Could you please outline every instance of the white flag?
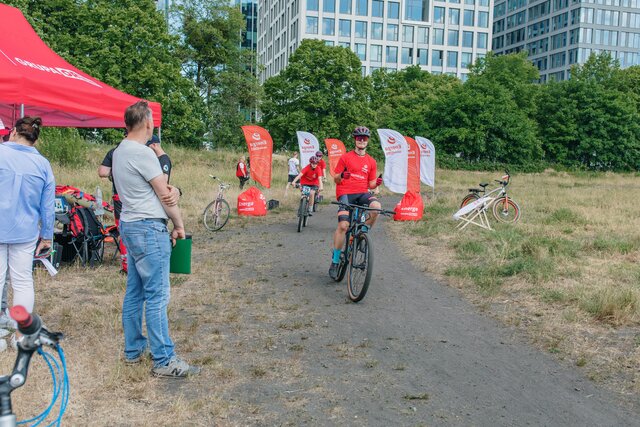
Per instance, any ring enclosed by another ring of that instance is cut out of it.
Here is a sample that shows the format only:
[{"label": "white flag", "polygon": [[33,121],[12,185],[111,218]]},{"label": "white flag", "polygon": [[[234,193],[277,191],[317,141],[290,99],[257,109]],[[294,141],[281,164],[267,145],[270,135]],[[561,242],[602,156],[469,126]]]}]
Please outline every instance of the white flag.
[{"label": "white flag", "polygon": [[312,134],[308,132],[300,131],[296,131],[299,145],[300,157],[300,165],[301,169],[305,167],[309,164],[309,158],[315,156],[315,152],[320,151],[320,146],[318,141],[316,137]]},{"label": "white flag", "polygon": [[382,148],[385,155],[385,167],[383,177],[384,185],[393,192],[403,194],[407,192],[408,145],[405,139],[399,132],[389,129],[377,129],[379,135]]},{"label": "white flag", "polygon": [[415,138],[420,148],[420,178],[423,183],[434,188],[435,188],[435,148],[432,142],[428,139],[417,136]]}]

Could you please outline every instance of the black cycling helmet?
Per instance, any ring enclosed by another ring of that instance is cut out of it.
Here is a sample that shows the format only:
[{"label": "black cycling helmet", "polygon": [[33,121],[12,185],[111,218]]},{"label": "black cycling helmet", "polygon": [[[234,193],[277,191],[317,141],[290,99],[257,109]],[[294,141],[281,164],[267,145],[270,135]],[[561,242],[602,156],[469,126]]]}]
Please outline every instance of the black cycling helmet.
[{"label": "black cycling helmet", "polygon": [[361,126],[357,126],[359,127],[356,127],[352,134],[353,137],[362,136],[370,137],[370,131],[367,127]]},{"label": "black cycling helmet", "polygon": [[316,156],[313,156],[309,158],[309,163],[312,164],[318,164],[319,160]]},{"label": "black cycling helmet", "polygon": [[322,151],[317,151],[315,154],[315,158],[316,156],[319,160],[320,159],[324,156],[323,155]]}]

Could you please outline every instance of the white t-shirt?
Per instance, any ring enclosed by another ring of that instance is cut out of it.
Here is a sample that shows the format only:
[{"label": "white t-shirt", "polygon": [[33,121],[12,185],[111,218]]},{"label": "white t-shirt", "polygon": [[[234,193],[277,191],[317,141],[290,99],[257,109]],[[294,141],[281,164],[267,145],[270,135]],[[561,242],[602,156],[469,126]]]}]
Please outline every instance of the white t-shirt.
[{"label": "white t-shirt", "polygon": [[296,158],[291,157],[288,161],[289,172],[287,173],[290,175],[296,175],[296,177],[299,173],[299,160]]},{"label": "white t-shirt", "polygon": [[160,164],[153,150],[143,144],[130,140],[124,139],[115,150],[113,154],[112,174],[115,185],[122,203],[121,221],[129,222],[152,218],[168,218],[160,201],[149,181],[163,174]]}]

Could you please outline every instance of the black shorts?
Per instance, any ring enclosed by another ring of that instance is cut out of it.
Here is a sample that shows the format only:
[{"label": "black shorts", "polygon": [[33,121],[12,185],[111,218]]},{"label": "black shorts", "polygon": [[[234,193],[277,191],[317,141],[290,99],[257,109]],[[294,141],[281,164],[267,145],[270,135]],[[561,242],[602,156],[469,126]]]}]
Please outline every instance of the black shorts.
[{"label": "black shorts", "polygon": [[[378,201],[374,194],[369,192],[365,192],[367,193],[362,193],[342,195],[338,200],[338,202],[358,205],[365,206],[369,206],[371,202]],[[339,211],[344,210],[339,205]]]},{"label": "black shorts", "polygon": [[320,186],[314,185],[307,185],[303,184],[300,186],[305,187],[309,187],[310,189],[310,191],[317,191],[319,187]]},{"label": "black shorts", "polygon": [[289,174],[288,177],[288,183],[292,183],[297,176],[298,175],[293,175]]}]

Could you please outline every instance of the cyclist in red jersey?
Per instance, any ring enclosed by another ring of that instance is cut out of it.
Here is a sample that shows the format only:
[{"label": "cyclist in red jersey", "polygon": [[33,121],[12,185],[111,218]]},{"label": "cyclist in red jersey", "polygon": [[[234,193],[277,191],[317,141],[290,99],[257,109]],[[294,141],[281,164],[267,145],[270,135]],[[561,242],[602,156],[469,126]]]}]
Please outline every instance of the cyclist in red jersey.
[{"label": "cyclist in red jersey", "polygon": [[320,179],[321,175],[321,171],[318,166],[318,157],[312,156],[309,160],[309,164],[301,170],[300,174],[293,180],[293,185],[300,181],[301,186],[306,186],[311,188],[309,198],[308,215],[312,217],[312,212],[314,204],[316,191],[323,189],[323,185]]},{"label": "cyclist in red jersey", "polygon": [[326,177],[326,164],[324,160],[323,159],[323,155],[322,151],[317,151],[314,156],[318,158],[318,167],[321,171],[321,180],[324,181]]},{"label": "cyclist in red jersey", "polygon": [[[382,178],[376,178],[377,172],[377,165],[375,159],[365,153],[370,135],[369,129],[365,127],[357,127],[352,134],[355,140],[355,149],[341,156],[334,171],[334,180],[336,184],[336,197],[339,202],[354,204],[380,209],[381,205],[375,196],[368,191],[374,189],[382,184]],[[339,207],[338,216],[338,225],[334,234],[332,259],[329,274],[333,279],[337,278],[340,255],[349,223],[349,212]],[[371,211],[370,216],[363,231],[367,231],[376,221],[379,212]]]}]

